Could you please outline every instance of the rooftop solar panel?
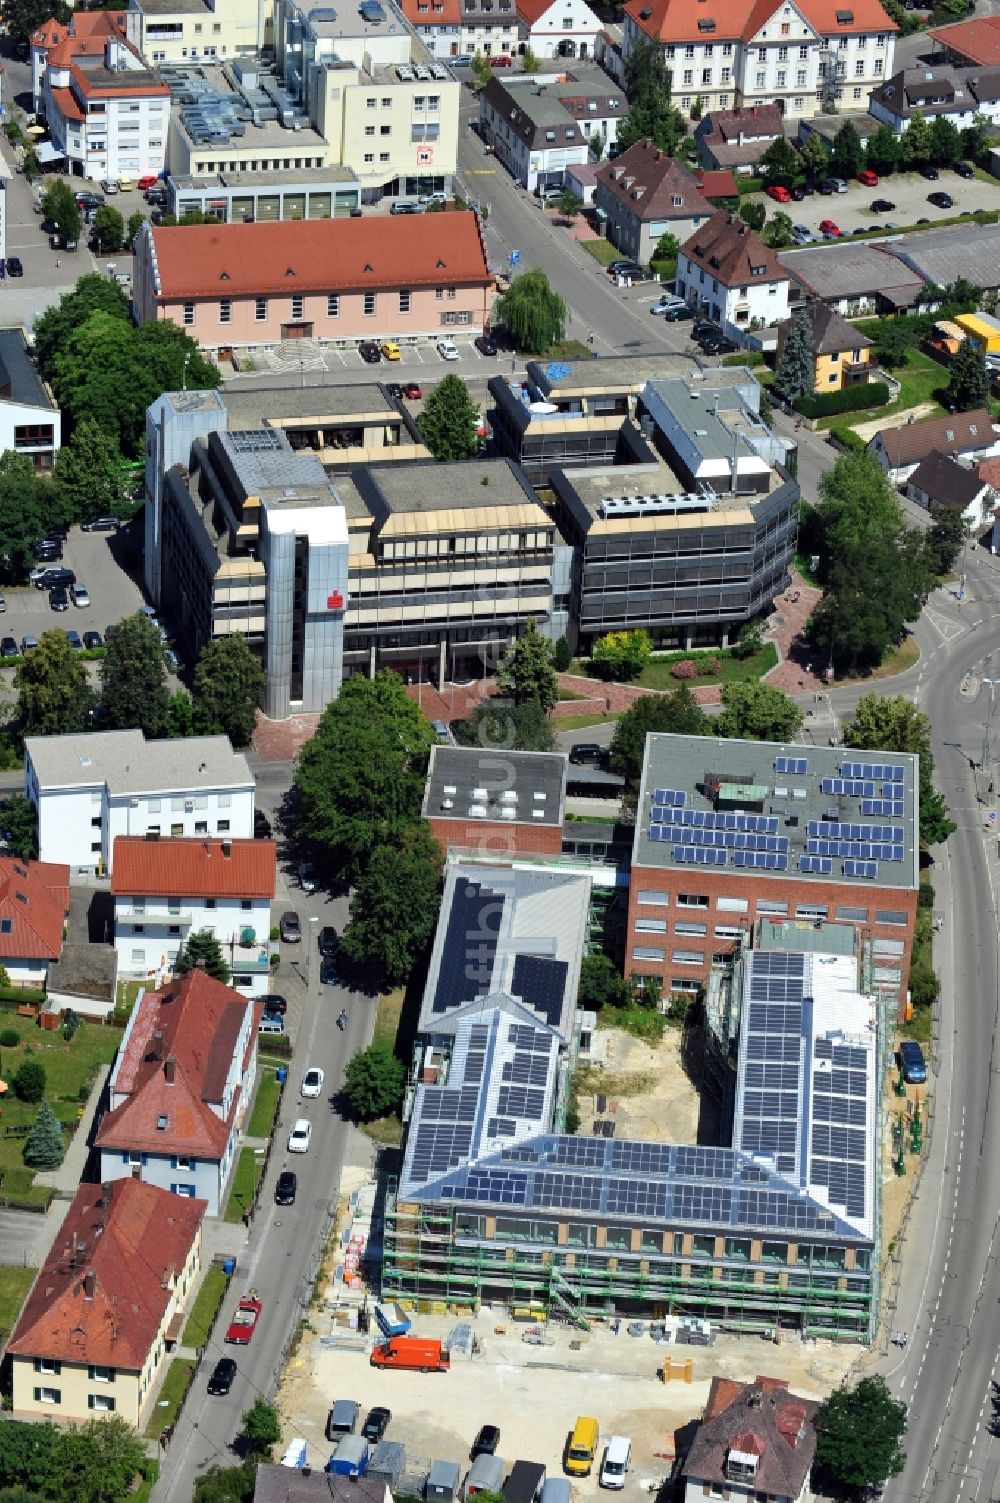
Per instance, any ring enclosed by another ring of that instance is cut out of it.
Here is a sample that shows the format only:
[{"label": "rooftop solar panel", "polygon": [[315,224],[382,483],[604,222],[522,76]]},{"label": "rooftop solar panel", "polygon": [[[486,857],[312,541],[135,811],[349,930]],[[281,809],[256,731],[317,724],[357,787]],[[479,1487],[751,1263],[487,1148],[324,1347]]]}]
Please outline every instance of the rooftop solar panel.
[{"label": "rooftop solar panel", "polygon": [[558,1027],[562,1016],[569,967],[566,961],[518,953],[515,959],[511,987],[513,995],[519,997],[534,1010],[542,1014],[551,1026]]},{"label": "rooftop solar panel", "polygon": [[455,886],[432,1011],[436,1014],[448,1013],[490,991],[498,936],[505,901],[504,896],[474,882],[459,882]]}]

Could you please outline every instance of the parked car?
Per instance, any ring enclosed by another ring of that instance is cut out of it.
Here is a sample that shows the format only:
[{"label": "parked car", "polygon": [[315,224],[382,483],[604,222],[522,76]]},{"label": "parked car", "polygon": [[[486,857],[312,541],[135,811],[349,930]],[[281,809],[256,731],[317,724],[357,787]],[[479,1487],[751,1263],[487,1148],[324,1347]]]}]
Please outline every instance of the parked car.
[{"label": "parked car", "polygon": [[474,343],[477,350],[483,355],[489,357],[494,357],[497,353],[497,346],[487,335],[480,335],[475,338]]},{"label": "parked car", "polygon": [[469,1456],[474,1460],[480,1455],[495,1455],[500,1442],[500,1432],[498,1426],[491,1424],[485,1424],[480,1429],[473,1442]]},{"label": "parked car", "polygon": [[207,1391],[209,1395],[225,1396],[229,1394],[237,1373],[237,1363],[231,1358],[225,1357],[218,1360],[208,1380]]},{"label": "parked car", "polygon": [[101,187],[106,195],[111,196],[118,194],[119,190],[119,186],[116,180],[107,179],[101,181]]},{"label": "parked car", "polygon": [[22,636],[20,647],[21,655],[25,655],[38,646],[38,639],[33,635],[29,635]]},{"label": "parked car", "polygon": [[253,1294],[240,1300],[226,1334],[226,1341],[232,1344],[249,1345],[262,1312],[262,1302]]},{"label": "parked car", "polygon": [[883,213],[894,212],[896,207],[894,202],[884,198],[878,198],[873,200],[870,206],[871,211],[875,213]]},{"label": "parked car", "polygon": [[372,341],[364,341],[359,344],[358,349],[360,356],[365,363],[373,364],[381,361],[381,351],[379,345]]},{"label": "parked car", "polygon": [[489,57],[489,64],[492,69],[504,69],[513,67],[512,59],[509,55],[503,54]]},{"label": "parked car", "polygon": [[663,315],[675,308],[686,306],[683,299],[674,294],[668,294],[658,299],[651,304],[649,310],[652,315]]},{"label": "parked car", "polygon": [[309,861],[300,861],[298,869],[298,876],[300,887],[308,894],[314,893],[317,889],[316,869],[313,863]]},{"label": "parked car", "polygon": [[402,401],[404,394],[402,385],[394,382],[387,385],[386,389],[390,398],[395,401]]},{"label": "parked car", "polygon": [[899,1052],[899,1057],[904,1079],[908,1083],[921,1084],[926,1082],[927,1078],[926,1062],[920,1044],[913,1040],[904,1040],[900,1043]]},{"label": "parked car", "polygon": [[83,651],[83,642],[79,633],[74,629],[68,629],[65,634],[68,642],[71,648],[76,651]]},{"label": "parked car", "polygon": [[258,1026],[258,1031],[260,1035],[282,1036],[285,1031],[282,1018],[277,1014],[265,1012],[262,1017]]},{"label": "parked car", "polygon": [[335,985],[337,981],[336,962],[334,956],[324,955],[321,960],[320,969],[320,983],[323,985]]},{"label": "parked car", "polygon": [[82,522],[81,531],[91,532],[104,531],[113,532],[119,529],[119,519],[110,515],[102,515]]},{"label": "parked car", "polygon": [[663,315],[665,322],[673,322],[694,320],[695,316],[694,311],[684,303],[667,310]]},{"label": "parked car", "polygon": [[864,169],[857,174],[858,182],[867,187],[877,187],[879,184],[879,177],[872,169]]},{"label": "parked car", "polygon": [[285,943],[296,943],[301,942],[301,926],[298,914],[293,911],[288,911],[282,916],[279,927],[280,940]]},{"label": "parked car", "polygon": [[339,946],[339,939],[335,928],[331,925],[324,925],[320,931],[319,938],[319,950],[322,955],[335,955]]},{"label": "parked car", "polygon": [[766,195],[775,201],[782,204],[790,202],[792,196],[789,188],[781,184],[775,184],[766,189]]},{"label": "parked car", "polygon": [[72,587],[70,593],[74,605],[79,608],[88,608],[91,604],[91,599],[86,586],[82,582],[77,582]]},{"label": "parked car", "polygon": [[833,180],[829,178],[821,179],[817,184],[817,192],[823,196],[830,196],[836,192],[836,188]]},{"label": "parked car", "polygon": [[840,237],[842,232],[836,223],[832,219],[826,218],[820,222],[819,227],[821,234],[828,238],[836,238]]},{"label": "parked car", "polygon": [[272,1013],[278,1016],[284,1016],[287,1012],[287,999],[281,994],[270,993],[266,995],[264,999],[265,1011]]},{"label": "parked car", "polygon": [[103,646],[103,641],[100,632],[95,630],[89,630],[83,633],[83,641],[85,649],[92,650]]},{"label": "parked car", "polygon": [[300,1118],[294,1121],[288,1137],[287,1150],[291,1153],[306,1153],[310,1146],[312,1130],[312,1124],[308,1119]]},{"label": "parked car", "polygon": [[72,570],[62,567],[45,566],[31,572],[30,578],[36,589],[47,590],[57,586],[68,588],[76,583],[76,577]]},{"label": "parked car", "polygon": [[316,1067],[310,1067],[304,1074],[300,1088],[300,1095],[305,1099],[318,1099],[321,1094],[325,1078],[323,1069]]},{"label": "parked car", "polygon": [[437,350],[442,359],[446,361],[456,361],[460,358],[458,348],[452,340],[443,338],[437,341]]},{"label": "parked car", "polygon": [[792,233],[792,238],[795,245],[805,245],[811,243],[815,240],[815,234],[806,226],[799,224],[793,226]]},{"label": "parked car", "polygon": [[383,1437],[391,1419],[391,1410],[382,1406],[375,1406],[369,1412],[361,1432],[362,1437],[373,1445],[378,1443]]},{"label": "parked car", "polygon": [[414,382],[407,382],[403,384],[402,391],[404,397],[408,400],[420,400],[422,397],[422,390],[418,383]]},{"label": "parked car", "polygon": [[8,636],[4,636],[0,642],[0,658],[14,657],[18,655],[18,646],[15,638]]},{"label": "parked car", "polygon": [[437,741],[443,744],[452,744],[453,738],[447,723],[441,720],[432,720],[431,725],[436,737]]},{"label": "parked car", "polygon": [[6,271],[7,275],[13,278],[19,278],[23,277],[23,267],[20,258],[16,256],[11,256],[6,258]]},{"label": "parked car", "polygon": [[297,1176],[294,1171],[284,1170],[279,1175],[275,1187],[274,1198],[275,1204],[282,1206],[289,1206],[295,1203],[297,1184]]},{"label": "parked car", "polygon": [[812,190],[803,184],[794,184],[790,191],[792,200],[796,202],[800,202],[804,200]]},{"label": "parked car", "polygon": [[401,351],[397,342],[390,340],[383,340],[380,345],[381,353],[384,359],[391,362],[395,362],[401,360]]},{"label": "parked car", "polygon": [[955,164],[953,168],[956,174],[967,180],[974,178],[974,168],[968,163],[963,161]]},{"label": "parked car", "polygon": [[848,191],[848,183],[842,178],[832,175],[829,181],[832,185],[834,193],[843,194]]},{"label": "parked car", "polygon": [[62,612],[68,610],[69,606],[69,596],[65,587],[61,586],[56,586],[49,591],[49,601],[50,609],[57,612]]},{"label": "parked car", "polygon": [[943,210],[949,209],[954,206],[954,201],[950,194],[944,191],[937,191],[930,193],[927,197],[927,201],[937,207]]},{"label": "parked car", "polygon": [[919,168],[920,175],[926,180],[931,181],[938,181],[940,174],[936,167],[929,165],[925,165]]}]

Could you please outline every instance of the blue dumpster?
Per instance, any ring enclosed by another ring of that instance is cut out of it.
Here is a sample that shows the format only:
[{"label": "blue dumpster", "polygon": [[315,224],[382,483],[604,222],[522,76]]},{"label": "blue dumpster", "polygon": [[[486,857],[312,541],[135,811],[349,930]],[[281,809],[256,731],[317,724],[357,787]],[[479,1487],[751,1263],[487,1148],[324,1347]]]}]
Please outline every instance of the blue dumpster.
[{"label": "blue dumpster", "polygon": [[278,1066],[276,1073],[276,1078],[278,1082],[283,1084],[287,1080],[288,1070],[286,1066]]}]

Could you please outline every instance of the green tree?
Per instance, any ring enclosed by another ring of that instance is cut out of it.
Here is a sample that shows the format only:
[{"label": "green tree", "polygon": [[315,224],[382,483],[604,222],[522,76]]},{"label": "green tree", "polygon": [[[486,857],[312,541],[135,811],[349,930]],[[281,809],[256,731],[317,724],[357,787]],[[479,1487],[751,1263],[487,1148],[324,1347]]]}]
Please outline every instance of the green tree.
[{"label": "green tree", "polygon": [[262,665],[241,635],[231,635],[208,642],[200,653],[193,677],[193,716],[197,731],[202,734],[225,734],[237,748],[249,745],[255,726],[257,708],[266,680]]},{"label": "green tree", "polygon": [[193,1503],[253,1503],[256,1477],[256,1462],[248,1461],[237,1467],[213,1466],[194,1481]]},{"label": "green tree", "polygon": [[527,45],[521,55],[522,65],[524,73],[531,75],[539,72],[541,65],[540,61],[532,49]]},{"label": "green tree", "polygon": [[133,246],[137,235],[146,223],[146,217],[141,211],[137,211],[129,216],[125,232],[125,238],[126,242],[129,247]]},{"label": "green tree", "polygon": [[916,347],[917,338],[912,331],[904,325],[890,319],[882,318],[878,322],[872,336],[872,357],[879,365],[888,369],[894,369],[908,364],[910,350]]},{"label": "green tree", "polygon": [[858,1489],[877,1486],[901,1472],[905,1463],[905,1456],[900,1443],[906,1430],[907,1418],[906,1404],[893,1400],[881,1376],[863,1378],[853,1389],[839,1388],[821,1404],[813,1419],[817,1437],[816,1463],[842,1487]]},{"label": "green tree", "polygon": [[946,803],[933,784],[933,756],[930,748],[931,728],[929,719],[903,696],[890,697],[871,693],[859,702],[853,720],[844,727],[844,745],[874,751],[909,752],[919,757],[919,806],[921,843],[925,846],[944,842],[956,827],[949,817]]},{"label": "green tree", "polygon": [[739,216],[755,233],[760,233],[764,228],[767,216],[766,206],[762,201],[747,198],[740,201]]},{"label": "green tree", "polygon": [[801,726],[804,716],[803,712],[789,696],[774,687],[758,681],[746,681],[724,684],[722,690],[722,713],[715,719],[713,729],[722,737],[791,743]]},{"label": "green tree", "polygon": [[812,325],[807,309],[803,307],[798,309],[786,325],[773,386],[775,393],[790,406],[800,397],[813,391],[815,382],[815,364],[812,345]]},{"label": "green tree", "polygon": [[643,695],[617,721],[610,746],[610,767],[633,786],[639,781],[647,735],[651,733],[669,733],[683,735],[703,735],[706,730],[705,716],[689,688],[685,684],[670,693]]},{"label": "green tree", "polygon": [[345,1071],[344,1092],[353,1110],[361,1121],[368,1121],[396,1112],[402,1101],[405,1084],[405,1070],[402,1063],[385,1044],[374,1043],[350,1060]]},{"label": "green tree", "polygon": [[660,150],[675,155],[687,135],[687,122],[671,101],[671,73],[667,65],[662,46],[647,40],[632,48],[625,65],[626,92],[630,103],[629,115],[617,126],[616,141],[623,151],[640,139],[649,138]]},{"label": "green tree", "polygon": [[901,152],[904,165],[909,168],[918,167],[930,161],[931,151],[931,128],[921,112],[918,110],[913,112],[908,125],[901,137]]},{"label": "green tree", "polygon": [[486,87],[493,75],[489,61],[482,52],[477,50],[474,56],[471,68],[474,86],[480,90]]},{"label": "green tree", "polygon": [[433,936],[440,901],[442,853],[428,826],[423,821],[404,832],[398,845],[376,847],[360,876],[350,902],[350,918],[341,938],[341,951],[355,966],[372,965],[387,986],[403,984]]},{"label": "green tree", "polygon": [[203,968],[207,974],[225,984],[230,981],[230,969],[224,957],[221,944],[210,929],[201,929],[190,933],[179,949],[173,966],[177,974],[183,975],[198,967]]},{"label": "green tree", "polygon": [[652,644],[649,634],[643,629],[631,631],[612,632],[598,638],[593,645],[591,659],[592,665],[601,678],[617,681],[626,681],[639,677],[651,656]]},{"label": "green tree", "polygon": [[59,1480],[59,1466],[58,1453],[63,1434],[53,1426],[12,1421],[8,1418],[0,1427],[0,1487],[23,1486],[31,1490],[37,1498],[45,1496],[58,1496]]},{"label": "green tree", "polygon": [[447,374],[427,397],[417,424],[425,443],[437,462],[450,462],[470,459],[477,453],[479,446],[478,429],[480,420],[478,407],[469,395],[465,382],[455,374]]},{"label": "green tree", "polygon": [[990,377],[983,348],[967,337],[960,345],[951,363],[947,392],[950,409],[958,411],[967,411],[989,405]]},{"label": "green tree", "polygon": [[37,648],[22,657],[14,673],[14,684],[18,694],[18,715],[23,733],[27,735],[57,735],[84,729],[87,712],[92,706],[94,698],[88,682],[85,665],[62,631],[53,629],[43,632]]},{"label": "green tree", "polygon": [[56,457],[54,472],[55,481],[74,520],[83,520],[102,515],[120,515],[123,511],[123,460],[116,438],[108,434],[93,420],[85,418],[76,425],[69,441],[61,447]]},{"label": "green tree", "polygon": [[814,184],[829,175],[830,165],[830,151],[824,139],[817,132],[811,132],[801,144],[799,151],[799,166],[807,181]]},{"label": "green tree", "polygon": [[33,1058],[26,1058],[19,1067],[13,1079],[14,1092],[18,1099],[29,1104],[37,1104],[41,1102],[45,1093],[46,1073],[41,1062]]},{"label": "green tree", "polygon": [[557,672],[567,672],[572,664],[573,659],[572,650],[565,636],[561,636],[555,644],[553,659],[553,663]]},{"label": "green tree", "polygon": [[578,992],[578,1007],[599,1009],[605,1006],[625,1006],[629,999],[630,986],[607,954],[601,952],[584,956],[581,962]]},{"label": "green tree", "polygon": [[800,171],[800,157],[786,137],[778,136],[767,148],[759,159],[758,168],[768,187],[778,185],[790,187]]},{"label": "green tree", "polygon": [[529,618],[526,628],[521,636],[512,640],[498,666],[496,677],[498,686],[503,693],[509,694],[517,705],[534,700],[547,712],[552,710],[558,699],[558,686],[553,661],[554,652],[551,642],[542,637],[533,618]]},{"label": "green tree", "polygon": [[907,623],[918,617],[933,579],[928,569],[922,540],[916,532],[905,532],[896,539],[890,536],[852,545],[836,555],[827,576],[827,589],[807,628],[807,637],[819,656],[832,663],[839,672],[866,672],[880,664],[888,650],[903,641]]},{"label": "green tree", "polygon": [[4,19],[8,33],[13,40],[26,44],[31,34],[52,17],[65,26],[72,14],[72,9],[62,0],[42,0],[6,0],[4,8]]},{"label": "green tree", "polygon": [[987,158],[992,142],[990,123],[986,116],[980,113],[976,113],[970,126],[963,130],[961,137],[963,152],[971,161],[978,163]]},{"label": "green tree", "polygon": [[883,123],[877,126],[868,139],[866,145],[866,159],[868,167],[881,176],[891,175],[899,165],[901,156],[900,142],[891,126]]},{"label": "green tree", "polygon": [[573,189],[567,186],[563,190],[557,205],[561,215],[570,217],[574,217],[580,213],[584,205],[583,200]]},{"label": "green tree", "polygon": [[106,636],[106,652],[101,664],[102,695],[109,727],[116,729],[141,728],[147,737],[159,737],[165,732],[169,702],[162,640],[158,628],[141,612],[116,623],[114,631]]},{"label": "green tree", "polygon": [[37,857],[38,849],[37,816],[34,804],[22,794],[16,793],[10,795],[0,803],[0,835],[11,851],[26,860]]},{"label": "green tree", "polygon": [[519,351],[532,355],[540,355],[552,345],[561,341],[564,336],[567,313],[565,299],[551,288],[547,274],[540,268],[535,268],[514,278],[507,291],[498,301],[494,310],[494,323],[503,326]]},{"label": "green tree", "polygon": [[864,149],[858,131],[852,122],[847,121],[838,129],[833,142],[830,163],[832,173],[849,181],[855,178],[864,165]]},{"label": "green tree", "polygon": [[64,177],[56,177],[50,181],[42,197],[42,208],[45,215],[54,222],[56,228],[66,241],[78,241],[81,227],[81,215],[72,188]]},{"label": "green tree", "polygon": [[45,508],[43,484],[35,474],[27,456],[8,451],[0,457],[0,567],[0,573],[5,583],[24,583],[34,563],[32,547],[52,515]]},{"label": "green tree", "polygon": [[118,284],[96,273],[90,273],[80,278],[71,292],[64,294],[58,303],[47,309],[34,324],[34,344],[39,365],[44,375],[50,380],[54,373],[56,357],[73,331],[84,323],[94,312],[105,312],[126,325],[129,321],[128,302]]},{"label": "green tree", "polygon": [[672,233],[667,231],[660,236],[651,258],[651,264],[664,263],[668,265],[675,264],[680,245],[678,238]]},{"label": "green tree", "polygon": [[281,1440],[281,1429],[280,1420],[276,1408],[259,1396],[247,1411],[242,1414],[240,1435],[250,1455],[266,1461],[270,1460],[272,1447]]},{"label": "green tree", "polygon": [[98,253],[103,255],[119,253],[125,241],[125,224],[122,214],[112,206],[105,204],[96,210],[92,223],[92,230]]},{"label": "green tree", "polygon": [[930,148],[931,160],[938,165],[950,167],[961,158],[962,152],[961,137],[958,128],[944,114],[935,117],[930,127]]},{"label": "green tree", "polygon": [[347,883],[354,882],[374,848],[396,842],[420,817],[426,769],[433,737],[430,724],[395,672],[379,672],[372,680],[358,674],[349,679],[321,717],[316,733],[300,753],[295,781],[298,798],[296,834],[322,851],[324,863]]},{"label": "green tree", "polygon": [[924,550],[928,568],[940,578],[951,571],[969,534],[969,530],[961,512],[941,507],[931,507],[932,523],[924,537]]},{"label": "green tree", "polygon": [[793,244],[793,225],[791,217],[785,212],[780,210],[775,212],[765,229],[763,235],[764,243],[772,249],[778,250],[786,248]]},{"label": "green tree", "polygon": [[479,703],[472,712],[454,728],[458,744],[494,750],[551,751],[556,747],[551,718],[537,700],[529,700],[516,705],[511,698],[495,696]]},{"label": "green tree", "polygon": [[61,1127],[49,1103],[43,1100],[24,1144],[23,1157],[25,1165],[38,1170],[45,1171],[56,1169],[63,1162],[64,1150]]},{"label": "green tree", "polygon": [[828,570],[836,558],[866,543],[898,537],[902,530],[902,513],[899,501],[878,461],[866,450],[857,452],[848,451],[839,455],[833,467],[822,474],[819,486],[821,501],[816,511],[825,557],[820,568]]},{"label": "green tree", "polygon": [[191,696],[183,689],[178,689],[169,698],[165,728],[165,735],[171,739],[182,739],[195,734],[194,711]]}]

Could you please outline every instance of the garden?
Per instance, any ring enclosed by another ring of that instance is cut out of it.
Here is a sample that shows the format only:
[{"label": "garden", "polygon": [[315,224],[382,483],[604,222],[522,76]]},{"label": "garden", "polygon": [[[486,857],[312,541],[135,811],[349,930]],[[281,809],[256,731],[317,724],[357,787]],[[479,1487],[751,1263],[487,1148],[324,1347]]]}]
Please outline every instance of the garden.
[{"label": "garden", "polygon": [[570,671],[602,681],[631,683],[644,688],[660,691],[675,689],[683,684],[693,688],[709,685],[758,680],[778,664],[778,653],[773,643],[763,641],[759,628],[751,624],[732,648],[716,648],[654,653],[646,631],[612,632],[595,640],[590,659],[580,659],[572,664]]}]

